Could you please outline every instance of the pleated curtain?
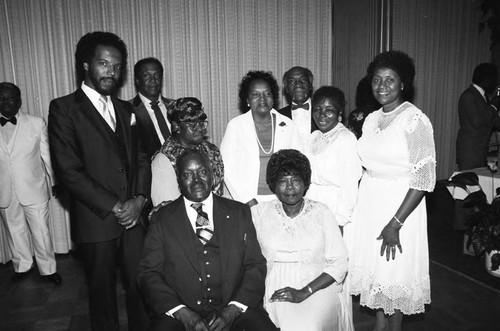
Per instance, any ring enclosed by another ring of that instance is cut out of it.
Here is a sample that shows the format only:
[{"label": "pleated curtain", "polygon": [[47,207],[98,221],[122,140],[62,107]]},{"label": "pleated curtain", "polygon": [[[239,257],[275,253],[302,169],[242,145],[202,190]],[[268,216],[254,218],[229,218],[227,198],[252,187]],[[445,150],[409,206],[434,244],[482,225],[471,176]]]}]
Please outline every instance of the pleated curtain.
[{"label": "pleated curtain", "polygon": [[[128,101],[135,96],[133,66],[139,59],[150,56],[157,57],[165,67],[163,95],[170,98],[193,96],[202,100],[209,122],[208,134],[211,141],[218,145],[222,138],[227,122],[238,114],[238,85],[244,74],[250,70],[272,71],[280,84],[285,71],[295,65],[307,66],[315,74],[315,86],[331,84],[332,60],[332,0],[327,0],[0,0],[0,81],[9,81],[18,85],[22,92],[24,112],[47,118],[50,100],[70,93],[76,89],[74,51],[79,38],[87,32],[101,30],[113,32],[120,36],[128,46],[129,56],[125,83],[117,96]],[[57,253],[66,253],[71,247],[68,213],[58,199],[51,199],[51,227]],[[6,242],[5,229],[0,223],[0,262],[8,261],[10,257]],[[283,99],[280,106],[286,105]]]}]

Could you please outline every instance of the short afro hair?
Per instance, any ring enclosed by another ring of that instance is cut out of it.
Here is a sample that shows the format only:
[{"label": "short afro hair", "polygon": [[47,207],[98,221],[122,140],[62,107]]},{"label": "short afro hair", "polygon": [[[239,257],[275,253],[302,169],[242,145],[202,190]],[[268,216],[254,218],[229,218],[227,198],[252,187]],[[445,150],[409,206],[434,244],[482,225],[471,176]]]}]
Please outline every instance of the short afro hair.
[{"label": "short afro hair", "polygon": [[367,76],[370,83],[371,83],[375,72],[380,69],[390,69],[395,71],[399,76],[404,86],[402,94],[404,100],[407,100],[411,97],[413,82],[415,75],[415,66],[413,60],[405,53],[401,51],[387,51],[377,55],[369,65],[367,69]]},{"label": "short afro hair", "polygon": [[273,108],[276,109],[279,105],[279,89],[278,84],[271,71],[250,71],[243,77],[239,87],[239,108],[242,112],[246,113],[250,108],[247,101],[250,87],[251,83],[257,80],[262,80],[268,83],[270,87],[273,97]]},{"label": "short afro hair", "polygon": [[[78,84],[85,80],[85,71],[83,67],[83,63],[90,63],[95,54],[96,49],[99,45],[104,46],[110,46],[116,48],[120,53],[122,57],[122,71],[125,71],[127,63],[128,54],[126,45],[122,39],[115,34],[110,32],[97,31],[86,34],[80,38],[76,47],[75,56],[75,63],[77,74]],[[120,79],[122,80],[125,75],[122,75]]]},{"label": "short afro hair", "polygon": [[138,61],[134,66],[134,78],[137,79],[138,77],[142,66],[146,64],[155,64],[159,66],[161,70],[161,71],[163,75],[164,69],[162,64],[157,58],[151,57],[147,57],[149,58],[144,58]]},{"label": "short afro hair", "polygon": [[473,74],[472,82],[477,85],[484,83],[487,79],[495,81],[494,83],[496,83],[497,77],[497,70],[496,66],[492,63],[482,63],[475,67]]},{"label": "short afro hair", "polygon": [[312,99],[312,103],[313,105],[317,102],[324,98],[332,98],[337,105],[339,106],[338,113],[339,116],[343,116],[344,111],[346,103],[344,92],[338,88],[333,86],[323,86],[314,92]]},{"label": "short afro hair", "polygon": [[271,191],[275,194],[275,189],[279,179],[282,177],[291,175],[300,177],[304,183],[304,196],[307,191],[311,182],[311,168],[310,163],[307,157],[299,151],[292,149],[282,149],[272,155],[268,163],[266,171],[266,181]]},{"label": "short afro hair", "polygon": [[13,91],[16,96],[20,98],[21,96],[21,92],[18,86],[10,82],[1,82],[0,85],[0,90],[9,90]]}]

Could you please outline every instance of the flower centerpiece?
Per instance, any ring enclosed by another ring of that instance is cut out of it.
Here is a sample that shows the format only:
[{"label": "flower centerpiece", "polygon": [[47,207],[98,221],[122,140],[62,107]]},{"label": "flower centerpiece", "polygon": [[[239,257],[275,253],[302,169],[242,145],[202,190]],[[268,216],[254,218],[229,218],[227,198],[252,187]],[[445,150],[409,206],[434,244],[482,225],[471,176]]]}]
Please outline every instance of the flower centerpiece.
[{"label": "flower centerpiece", "polygon": [[485,255],[485,262],[487,266],[487,271],[500,278],[500,188],[496,188],[496,195],[491,204],[487,202],[486,196],[482,190],[469,194],[464,200],[464,207],[473,207],[473,212],[467,217],[467,222],[468,228],[467,232],[469,239],[466,245],[468,247],[472,246],[476,257]]}]

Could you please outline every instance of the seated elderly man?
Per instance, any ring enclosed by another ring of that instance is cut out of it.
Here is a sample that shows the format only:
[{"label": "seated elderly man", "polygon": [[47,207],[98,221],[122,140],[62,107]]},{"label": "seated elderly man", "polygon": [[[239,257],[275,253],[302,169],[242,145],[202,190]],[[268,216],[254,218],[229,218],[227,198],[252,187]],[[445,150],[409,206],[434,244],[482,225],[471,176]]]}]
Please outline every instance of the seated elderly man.
[{"label": "seated elderly man", "polygon": [[153,213],[139,268],[138,283],[146,303],[154,314],[150,330],[277,330],[262,307],[264,290],[264,281],[266,273],[266,262],[257,241],[249,207],[241,203],[223,198],[212,194],[212,173],[209,160],[205,154],[196,150],[186,150],[176,161],[177,176],[182,195],[171,203]]}]

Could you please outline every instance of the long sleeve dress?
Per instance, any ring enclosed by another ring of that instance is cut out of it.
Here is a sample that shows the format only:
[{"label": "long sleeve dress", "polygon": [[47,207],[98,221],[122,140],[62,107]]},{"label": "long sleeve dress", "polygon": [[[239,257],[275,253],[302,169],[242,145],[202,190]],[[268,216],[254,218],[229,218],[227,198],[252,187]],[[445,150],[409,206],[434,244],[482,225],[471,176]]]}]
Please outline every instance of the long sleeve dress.
[{"label": "long sleeve dress", "polygon": [[[297,217],[291,218],[286,215],[279,199],[258,204],[252,207],[252,215],[257,233],[257,237],[267,261],[266,289],[264,299],[264,306],[273,322],[283,331],[302,331],[353,330],[344,295],[341,294],[343,281],[347,271],[348,260],[346,247],[342,239],[338,225],[332,213],[325,204],[311,200],[305,199],[304,207]],[[289,286],[300,290],[324,272],[335,278],[335,283],[324,289],[317,291],[302,303],[276,302],[269,302],[274,291]]]},{"label": "long sleeve dress", "polygon": [[432,125],[428,118],[411,103],[405,102],[393,111],[385,114],[381,109],[367,116],[363,129],[363,134],[358,142],[358,151],[365,171],[360,183],[357,202],[353,214],[350,234],[356,241],[350,240],[349,254],[350,292],[354,295],[360,295],[360,304],[375,309],[382,309],[387,314],[393,314],[395,309],[399,310],[404,314],[424,313],[424,304],[430,303],[430,289],[426,207],[424,198],[408,217],[399,232],[402,253],[397,252],[395,259],[387,261],[385,255],[380,257],[381,240],[376,240],[382,230],[395,214],[410,188],[422,191],[432,191],[435,184],[435,170],[436,160]]},{"label": "long sleeve dress", "polygon": [[309,142],[306,151],[306,156],[310,159],[312,173],[310,186],[306,196],[310,199],[320,201],[326,204],[334,214],[339,225],[343,226],[350,222],[351,216],[356,202],[358,187],[358,183],[361,176],[361,163],[358,156],[356,148],[357,140],[353,133],[348,130],[343,124],[338,123],[333,129],[326,133],[316,130],[310,136]]}]

